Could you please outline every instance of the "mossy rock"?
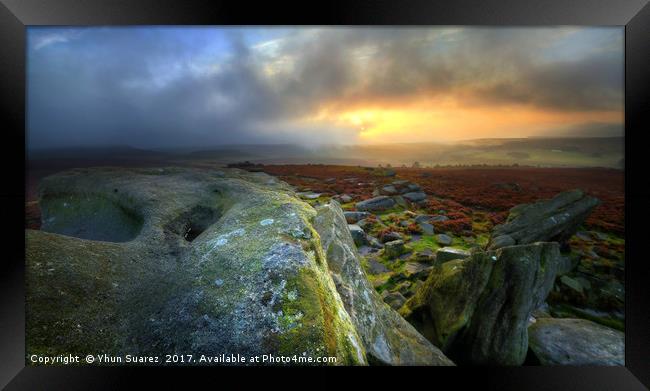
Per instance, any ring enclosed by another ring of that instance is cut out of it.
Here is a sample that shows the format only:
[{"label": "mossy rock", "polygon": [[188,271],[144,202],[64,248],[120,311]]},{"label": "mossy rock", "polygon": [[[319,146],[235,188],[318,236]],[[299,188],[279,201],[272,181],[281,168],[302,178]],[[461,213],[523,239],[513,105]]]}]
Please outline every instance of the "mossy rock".
[{"label": "mossy rock", "polygon": [[313,208],[297,198],[289,186],[263,173],[250,173],[236,169],[214,170],[175,168],[149,169],[93,168],[67,171],[44,179],[40,191],[44,222],[43,231],[26,230],[27,330],[27,354],[88,354],[92,353],[158,355],[174,352],[214,355],[224,353],[237,353],[247,356],[267,354],[309,356],[335,356],[339,365],[367,364],[366,354],[358,332],[335,286],[320,239],[310,223],[316,214]]},{"label": "mossy rock", "polygon": [[560,193],[551,199],[528,204],[521,204],[510,209],[506,223],[495,226],[492,235],[491,248],[498,248],[518,244],[527,244],[537,242],[565,242],[569,240],[584,222],[594,208],[600,203],[599,199],[586,195],[580,188]]},{"label": "mossy rock", "polygon": [[534,244],[506,247],[495,251],[474,251],[469,258],[449,261],[435,267],[414,296],[405,303],[399,312],[407,319],[427,338],[457,362],[475,365],[521,365],[526,358],[528,338],[526,332],[530,314],[543,303],[552,288],[560,258],[558,243],[536,243]]},{"label": "mossy rock", "polygon": [[[386,365],[454,365],[451,361],[396,312],[387,305],[370,283],[361,266],[361,259],[347,228],[347,223],[340,207],[336,201],[331,201],[329,204],[319,207],[313,224],[320,237],[327,260],[328,266],[336,284],[337,289],[363,343],[369,362]],[[381,279],[372,279],[381,286],[388,283],[383,279],[389,274],[384,274]]]}]

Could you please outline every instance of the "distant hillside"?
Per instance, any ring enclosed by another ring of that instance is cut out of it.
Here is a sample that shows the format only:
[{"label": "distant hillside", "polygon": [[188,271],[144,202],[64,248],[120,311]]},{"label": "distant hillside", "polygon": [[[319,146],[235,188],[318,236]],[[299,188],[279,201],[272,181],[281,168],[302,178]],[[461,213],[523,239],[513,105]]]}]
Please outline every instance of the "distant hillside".
[{"label": "distant hillside", "polygon": [[77,162],[83,165],[115,163],[121,165],[131,163],[152,164],[156,162],[170,164],[221,164],[245,161],[267,164],[290,164],[313,163],[375,166],[379,165],[410,166],[417,162],[423,167],[441,165],[516,165],[550,167],[596,167],[623,168],[624,156],[624,137],[605,137],[601,138],[541,138],[469,140],[453,144],[423,143],[414,143],[375,145],[328,145],[312,148],[289,144],[213,146],[179,150],[154,151],[124,146],[60,149],[28,151],[29,161]]}]

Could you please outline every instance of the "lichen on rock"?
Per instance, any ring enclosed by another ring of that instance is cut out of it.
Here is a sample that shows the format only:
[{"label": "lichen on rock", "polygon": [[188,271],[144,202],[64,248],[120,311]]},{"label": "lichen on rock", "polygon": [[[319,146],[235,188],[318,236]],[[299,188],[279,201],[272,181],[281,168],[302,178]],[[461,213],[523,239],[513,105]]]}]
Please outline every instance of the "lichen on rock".
[{"label": "lichen on rock", "polygon": [[369,282],[362,268],[359,254],[347,228],[347,222],[339,204],[335,200],[318,208],[313,224],[320,237],[330,272],[334,278],[336,287],[357,331],[361,338],[370,362],[395,365],[455,365],[444,354],[421,335],[395,311],[385,304]]},{"label": "lichen on rock", "polygon": [[[364,346],[333,282],[319,236],[310,223],[316,213],[312,207],[297,198],[289,186],[264,174],[231,169],[217,171],[179,168],[151,169],[96,168],[71,170],[47,178],[42,182],[41,201],[45,217],[58,223],[44,224],[44,231],[26,230],[27,298],[27,352],[54,354],[101,352],[109,354],[161,354],[180,351],[201,354],[238,353],[244,355],[276,354],[283,355],[335,356],[339,365],[367,363]],[[92,235],[74,235],[82,222],[85,232],[101,232],[103,222],[114,222],[112,229],[124,229],[122,210],[128,210],[141,225],[138,230],[120,238]],[[88,219],[95,212],[101,213],[100,219]]]}]

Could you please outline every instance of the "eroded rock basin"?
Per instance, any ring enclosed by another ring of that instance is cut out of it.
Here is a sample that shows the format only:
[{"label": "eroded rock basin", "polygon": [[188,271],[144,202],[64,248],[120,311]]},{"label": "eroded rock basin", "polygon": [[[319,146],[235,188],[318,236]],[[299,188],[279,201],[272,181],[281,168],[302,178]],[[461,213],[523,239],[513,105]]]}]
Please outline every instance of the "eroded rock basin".
[{"label": "eroded rock basin", "polygon": [[107,197],[99,194],[57,194],[45,197],[41,200],[42,216],[42,230],[48,232],[85,239],[109,242],[127,242],[137,237],[143,226],[143,218],[136,210],[130,209]]}]

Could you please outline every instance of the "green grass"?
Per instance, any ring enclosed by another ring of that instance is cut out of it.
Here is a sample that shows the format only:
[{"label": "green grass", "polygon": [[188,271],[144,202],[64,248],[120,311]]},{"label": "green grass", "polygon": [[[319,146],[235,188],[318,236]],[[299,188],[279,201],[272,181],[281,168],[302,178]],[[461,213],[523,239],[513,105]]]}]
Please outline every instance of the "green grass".
[{"label": "green grass", "polygon": [[430,249],[434,252],[441,247],[436,241],[435,236],[431,235],[423,235],[419,241],[412,241],[406,246],[414,251],[422,251],[426,249]]}]

